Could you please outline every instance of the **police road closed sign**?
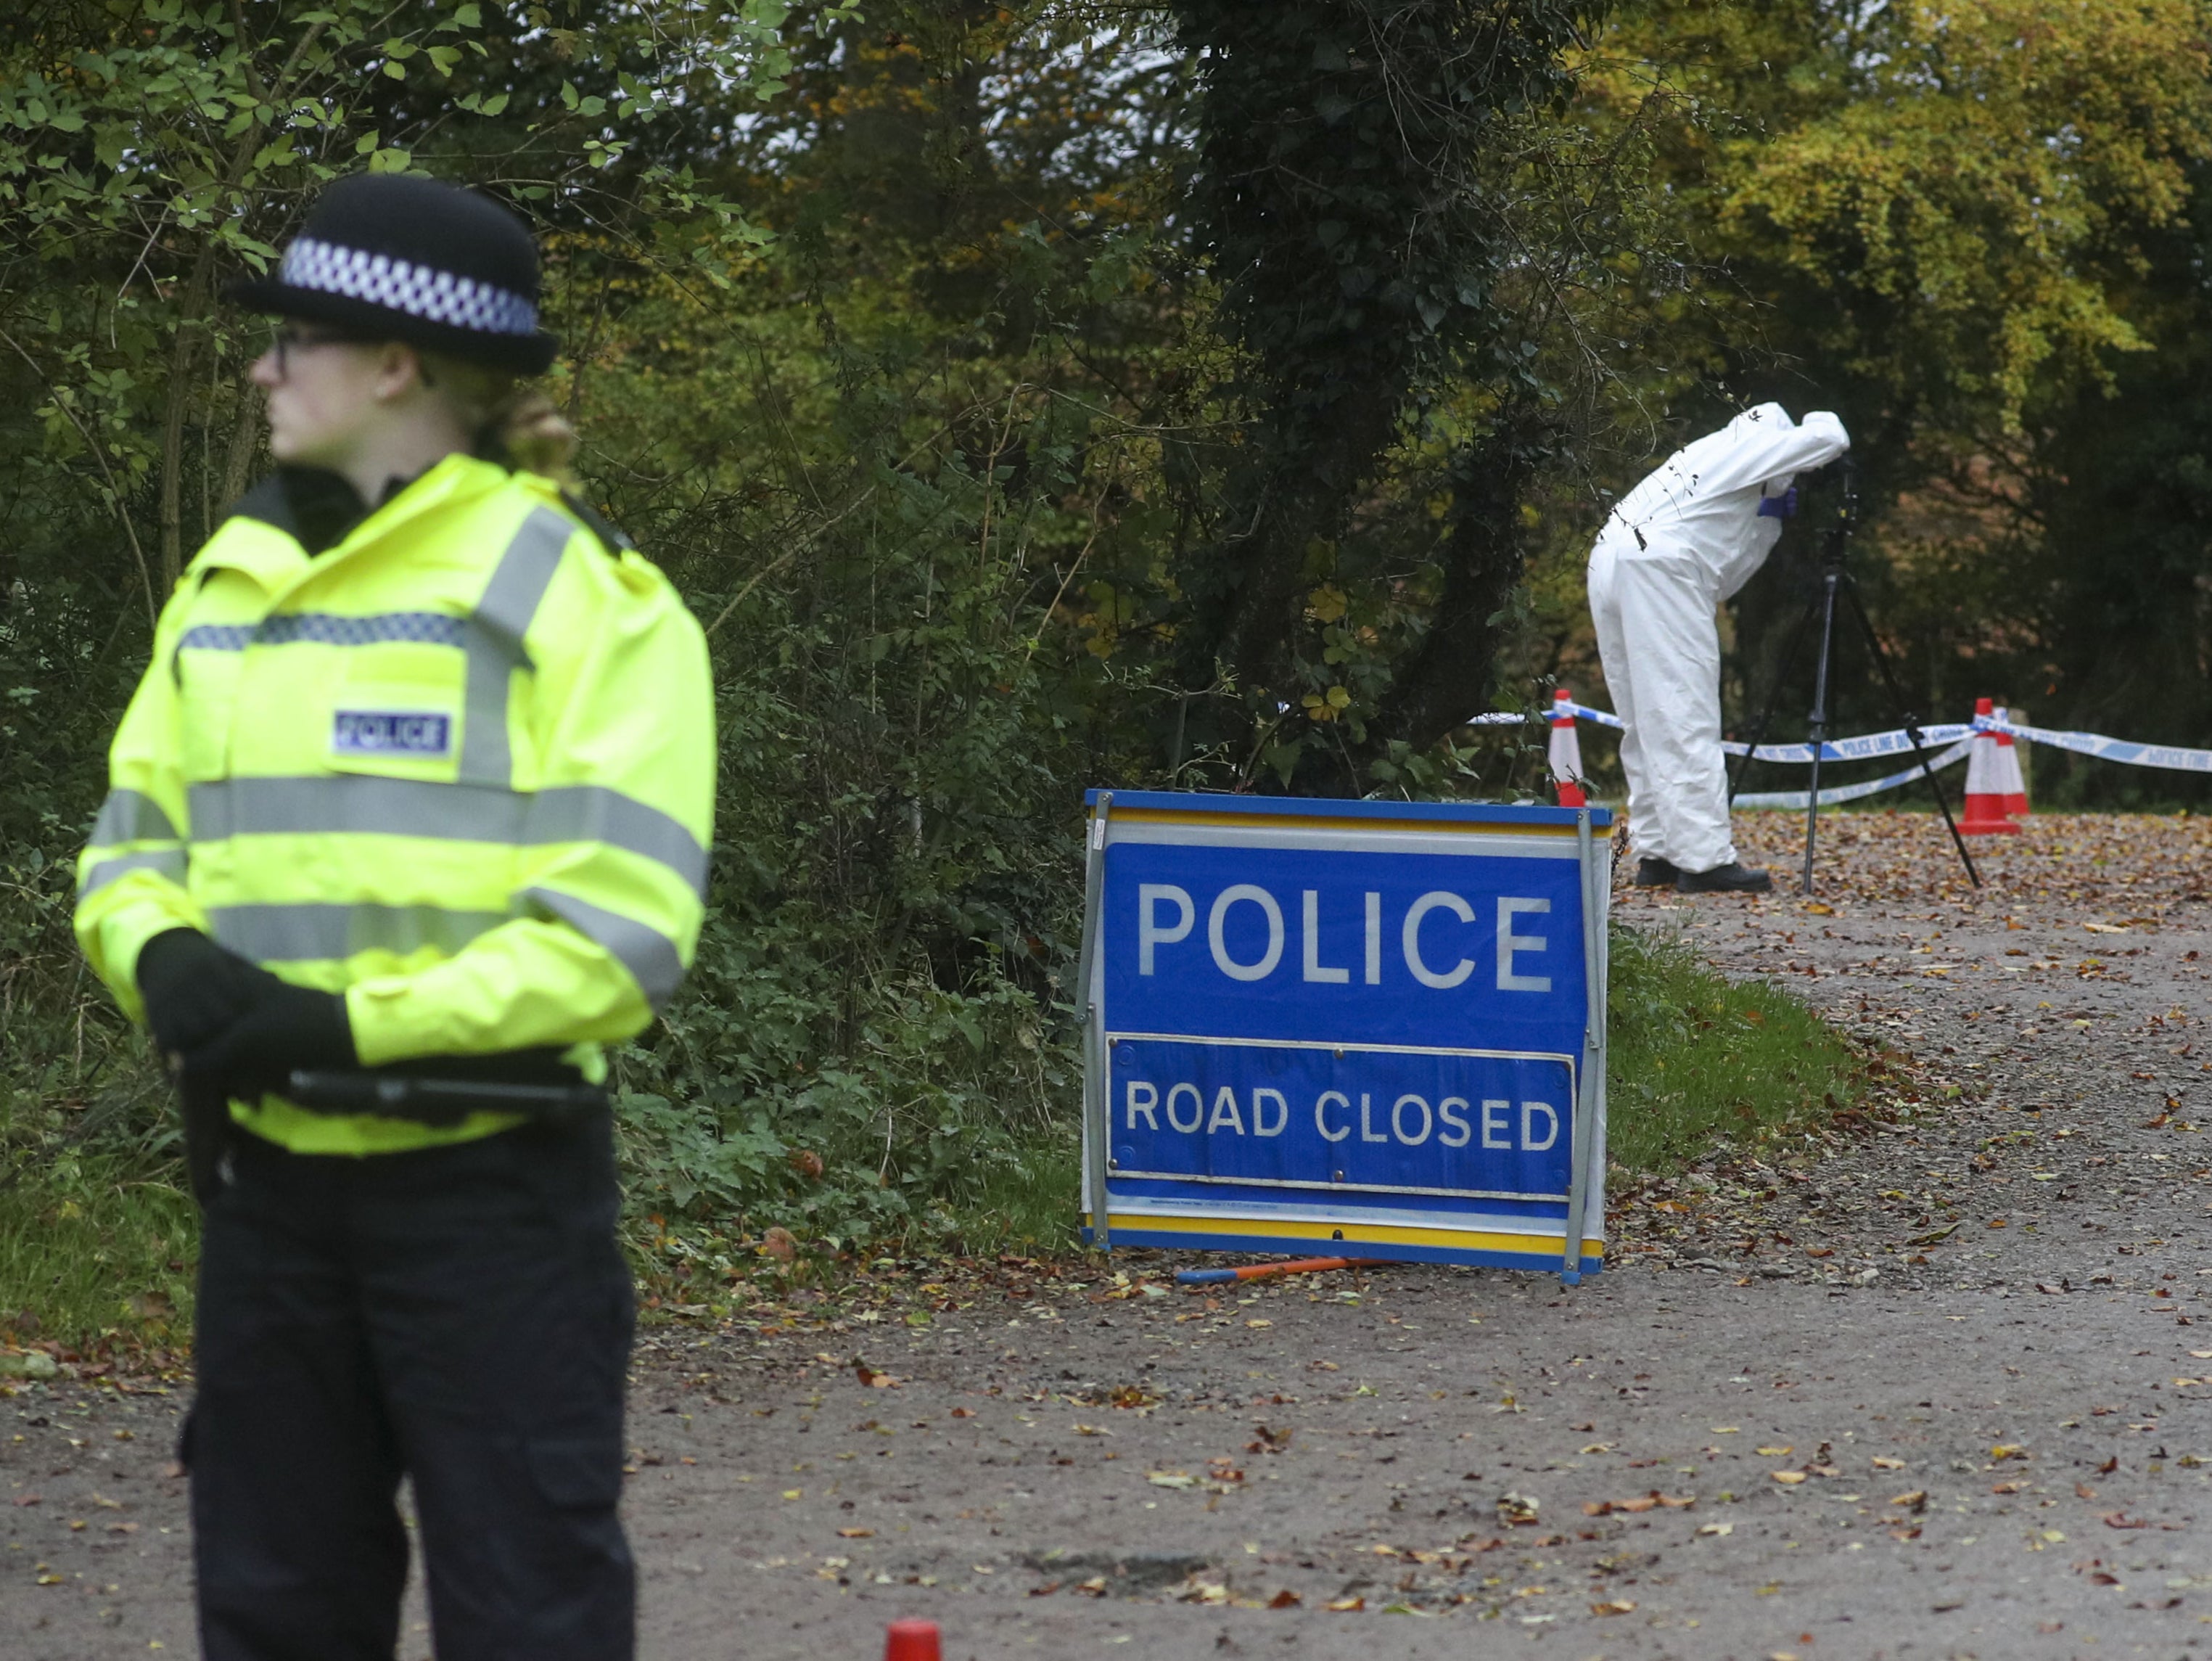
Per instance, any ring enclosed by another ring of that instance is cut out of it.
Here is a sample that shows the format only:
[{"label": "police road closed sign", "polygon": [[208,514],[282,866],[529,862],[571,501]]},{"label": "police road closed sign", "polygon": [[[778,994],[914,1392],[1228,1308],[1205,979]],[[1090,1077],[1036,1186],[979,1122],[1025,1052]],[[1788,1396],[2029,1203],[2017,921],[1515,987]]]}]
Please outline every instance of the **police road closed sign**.
[{"label": "police road closed sign", "polygon": [[1088,1237],[1105,1243],[1419,1259],[1546,1269],[1575,1277],[1600,1267],[1602,1252],[1604,928],[1611,817],[1607,811],[1093,792],[1088,799],[1090,865],[1082,998],[1087,1015],[1085,1194]]}]

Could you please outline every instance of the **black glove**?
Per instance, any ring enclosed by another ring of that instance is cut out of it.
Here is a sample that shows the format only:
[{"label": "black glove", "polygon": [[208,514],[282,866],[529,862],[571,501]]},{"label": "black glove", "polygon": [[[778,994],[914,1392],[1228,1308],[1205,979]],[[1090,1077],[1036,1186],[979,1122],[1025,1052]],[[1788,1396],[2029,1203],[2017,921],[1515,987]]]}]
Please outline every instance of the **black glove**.
[{"label": "black glove", "polygon": [[252,1103],[268,1092],[282,1094],[292,1071],[356,1068],[359,1063],[343,995],[298,987],[269,975],[268,984],[243,1014],[220,1032],[184,1054],[183,1074],[188,1089],[207,1087],[220,1090],[228,1098]]},{"label": "black glove", "polygon": [[193,928],[178,928],[156,935],[142,948],[134,970],[150,1029],[165,1060],[204,1045],[249,1011],[270,987],[283,985],[276,977]]}]

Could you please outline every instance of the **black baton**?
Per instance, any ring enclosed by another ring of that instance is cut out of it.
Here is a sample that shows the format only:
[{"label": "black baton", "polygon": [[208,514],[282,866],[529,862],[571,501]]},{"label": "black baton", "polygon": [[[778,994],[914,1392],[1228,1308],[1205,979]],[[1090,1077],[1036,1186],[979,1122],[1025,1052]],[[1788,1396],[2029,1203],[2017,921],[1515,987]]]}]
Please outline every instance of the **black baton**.
[{"label": "black baton", "polygon": [[285,1095],[299,1107],[325,1114],[370,1114],[411,1119],[434,1125],[449,1125],[477,1111],[506,1112],[549,1119],[568,1118],[607,1109],[610,1101],[605,1087],[590,1084],[520,1083],[446,1079],[367,1071],[295,1071],[290,1074]]}]

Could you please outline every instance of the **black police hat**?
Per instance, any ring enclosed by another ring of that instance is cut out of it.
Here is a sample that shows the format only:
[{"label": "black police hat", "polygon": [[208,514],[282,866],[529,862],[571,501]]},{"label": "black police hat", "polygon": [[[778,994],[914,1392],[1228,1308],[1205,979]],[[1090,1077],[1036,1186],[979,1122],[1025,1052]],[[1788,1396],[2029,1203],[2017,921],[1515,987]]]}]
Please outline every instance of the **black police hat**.
[{"label": "black police hat", "polygon": [[540,373],[553,362],[559,343],[538,327],[539,269],[536,247],[526,227],[503,205],[469,190],[414,174],[356,174],[333,182],[319,198],[273,276],[243,279],[227,289],[229,298],[267,313],[321,322],[374,339],[391,339],[525,374]]}]

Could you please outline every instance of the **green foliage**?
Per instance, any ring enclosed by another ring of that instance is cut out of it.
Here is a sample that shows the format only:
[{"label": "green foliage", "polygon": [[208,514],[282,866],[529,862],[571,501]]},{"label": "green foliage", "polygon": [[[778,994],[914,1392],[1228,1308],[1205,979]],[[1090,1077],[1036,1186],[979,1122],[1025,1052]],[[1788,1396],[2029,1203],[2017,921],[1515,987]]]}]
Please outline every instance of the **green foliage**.
[{"label": "green foliage", "polygon": [[[1674,417],[1601,470],[1600,484],[1620,489],[1662,451],[1759,398],[1840,411],[1854,435],[1868,516],[1857,569],[1923,717],[1962,719],[1978,695],[2032,709],[2037,721],[2202,745],[2208,708],[2198,697],[2212,626],[2200,598],[2209,564],[2191,469],[2208,447],[2194,366],[2206,324],[2199,247],[2212,109],[2202,5],[2196,1],[1979,0],[1956,5],[1635,0],[1596,46],[1579,81],[1594,125],[1650,143],[1669,245],[1695,261],[1689,282],[1653,304],[1651,346],[1619,387]],[[1544,639],[1525,662],[1595,686],[1578,578],[1593,526],[1587,508],[1540,555],[1534,581]],[[1783,556],[1736,600],[1729,690],[1737,721],[1747,724],[1801,596],[1788,540]],[[1887,722],[1854,642],[1840,677],[1846,726]],[[2086,769],[2047,756],[2052,771],[2113,802],[2143,788],[2120,767]],[[1782,704],[1791,716],[1810,705],[1809,666]],[[2168,774],[2152,787],[2165,795],[2201,788]]]},{"label": "green foliage", "polygon": [[81,1153],[54,1160],[25,1180],[0,1182],[0,1334],[19,1342],[36,1336],[92,1356],[183,1348],[191,1337],[198,1232],[197,1210],[167,1165],[112,1153]]},{"label": "green foliage", "polygon": [[0,849],[0,1331],[33,1332],[88,1351],[124,1333],[131,1344],[164,1344],[188,1331],[198,1219],[179,1181],[179,1133],[150,1046],[127,1028],[82,968],[68,925],[74,871],[18,843]]},{"label": "green foliage", "polygon": [[1425,0],[1251,6],[1235,0],[1182,0],[1176,39],[1198,65],[1200,139],[1190,192],[1193,247],[1221,283],[1218,329],[1237,355],[1203,392],[1224,417],[1188,460],[1192,544],[1172,569],[1173,669],[1186,697],[1204,696],[1205,738],[1230,745],[1243,782],[1264,772],[1295,791],[1404,788],[1404,752],[1423,753],[1463,724],[1489,695],[1525,547],[1524,501],[1568,431],[1558,344],[1583,320],[1575,293],[1613,249],[1608,167],[1568,179],[1575,140],[1550,117],[1572,86],[1563,55],[1604,7],[1574,0],[1475,7]]},{"label": "green foliage", "polygon": [[1732,983],[1706,966],[1685,940],[1615,927],[1611,936],[1607,1075],[1609,1161],[1635,1174],[1668,1173],[1721,1144],[1754,1144],[1826,1117],[1856,1101],[1862,1069],[1859,1059],[1839,1035],[1799,1001],[1762,982]]}]

